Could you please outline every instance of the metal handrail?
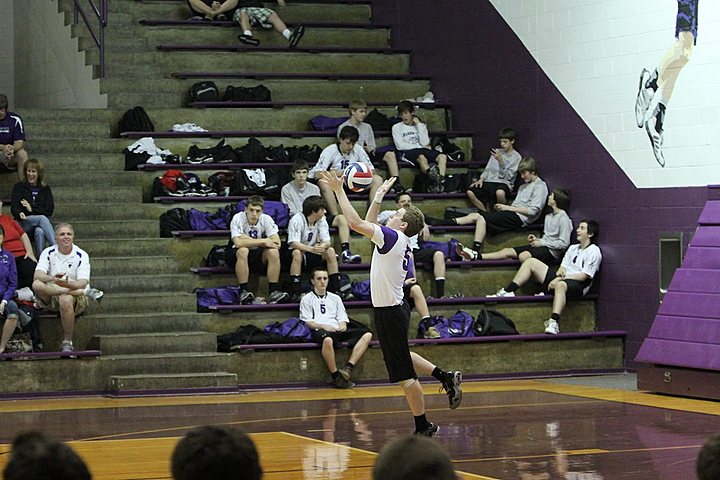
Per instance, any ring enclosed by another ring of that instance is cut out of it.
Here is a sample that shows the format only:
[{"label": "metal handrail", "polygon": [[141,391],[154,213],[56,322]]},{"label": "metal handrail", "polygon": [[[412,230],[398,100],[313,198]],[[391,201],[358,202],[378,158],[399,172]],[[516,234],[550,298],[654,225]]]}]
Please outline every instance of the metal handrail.
[{"label": "metal handrail", "polygon": [[96,4],[94,0],[88,0],[91,8],[95,16],[99,22],[99,28],[97,33],[93,28],[87,15],[80,4],[80,0],[73,0],[74,6],[74,24],[78,24],[81,17],[91,35],[94,42],[99,50],[99,74],[100,78],[104,78],[105,74],[105,29],[108,19],[108,0],[100,0],[99,8]]}]

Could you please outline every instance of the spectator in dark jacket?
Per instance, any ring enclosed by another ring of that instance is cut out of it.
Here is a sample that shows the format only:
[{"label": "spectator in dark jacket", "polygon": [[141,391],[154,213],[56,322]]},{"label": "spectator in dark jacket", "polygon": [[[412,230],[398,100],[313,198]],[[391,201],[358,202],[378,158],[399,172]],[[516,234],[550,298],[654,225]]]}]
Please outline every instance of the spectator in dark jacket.
[{"label": "spectator in dark jacket", "polygon": [[0,339],[0,354],[5,353],[6,345],[17,328],[18,318],[18,308],[13,299],[17,285],[17,275],[15,263],[13,255],[7,250],[1,246],[4,241],[4,229],[0,225],[0,322],[4,322]]},{"label": "spectator in dark jacket", "polygon": [[16,183],[13,188],[11,210],[13,216],[23,228],[29,237],[33,237],[35,242],[35,254],[38,255],[44,250],[46,243],[49,247],[56,244],[53,227],[49,219],[52,215],[54,210],[54,202],[52,192],[49,186],[44,183],[44,168],[41,162],[35,159],[31,159],[24,164],[25,180]]}]

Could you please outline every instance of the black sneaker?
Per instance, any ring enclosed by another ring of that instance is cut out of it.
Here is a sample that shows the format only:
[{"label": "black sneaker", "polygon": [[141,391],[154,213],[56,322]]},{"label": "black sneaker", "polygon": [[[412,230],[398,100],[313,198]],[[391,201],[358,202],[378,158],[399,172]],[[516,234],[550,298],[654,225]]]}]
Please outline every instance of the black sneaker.
[{"label": "black sneaker", "polygon": [[429,437],[434,437],[439,431],[439,426],[429,421],[427,427],[423,430],[416,430],[413,435],[417,435]]},{"label": "black sneaker", "polygon": [[436,182],[442,185],[444,178],[440,173],[439,168],[437,164],[432,164],[428,169],[426,173],[429,176]]},{"label": "black sneaker", "polygon": [[252,303],[254,299],[254,295],[253,293],[246,290],[241,290],[239,293],[239,303],[244,305]]},{"label": "black sneaker", "polygon": [[275,304],[286,303],[289,301],[290,297],[288,293],[278,290],[271,292],[267,299],[267,304]]},{"label": "black sneaker", "polygon": [[398,195],[403,194],[406,192],[406,188],[401,184],[399,180],[396,180],[392,187],[391,186],[392,191]]},{"label": "black sneaker", "polygon": [[237,36],[237,37],[240,42],[241,43],[246,45],[257,46],[261,43],[261,42],[251,35],[241,34]]},{"label": "black sneaker", "polygon": [[348,366],[338,369],[338,371],[342,377],[344,379],[349,382],[352,374],[352,371]]},{"label": "black sneaker", "polygon": [[450,371],[446,373],[446,377],[440,390],[445,390],[447,393],[450,409],[456,409],[460,404],[462,400],[462,390],[460,386],[462,379],[462,373],[459,371]]},{"label": "black sneaker", "polygon": [[304,34],[306,28],[302,25],[298,25],[293,31],[290,37],[289,42],[289,48],[295,48],[298,43]]},{"label": "black sneaker", "polygon": [[333,378],[333,383],[337,388],[342,389],[347,389],[355,387],[355,383],[345,379],[343,376],[338,376],[337,378]]}]

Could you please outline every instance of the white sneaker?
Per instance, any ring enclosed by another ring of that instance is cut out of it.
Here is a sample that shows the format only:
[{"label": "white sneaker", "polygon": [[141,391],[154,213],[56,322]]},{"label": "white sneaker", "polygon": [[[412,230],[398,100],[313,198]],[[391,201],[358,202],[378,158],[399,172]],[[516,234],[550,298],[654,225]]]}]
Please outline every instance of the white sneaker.
[{"label": "white sneaker", "polygon": [[507,291],[503,288],[499,289],[495,294],[489,295],[486,297],[516,297],[515,292],[509,292]]},{"label": "white sneaker", "polygon": [[25,287],[20,289],[16,290],[16,295],[18,299],[18,300],[23,301],[32,302],[34,299],[34,295],[32,291],[29,287]]},{"label": "white sneaker", "polygon": [[429,91],[422,96],[416,98],[415,101],[419,103],[433,103],[435,102],[434,95],[431,91]]},{"label": "white sneaker", "polygon": [[477,259],[478,255],[476,251],[469,248],[460,243],[456,244],[456,253],[461,257],[463,261],[473,261]]},{"label": "white sneaker", "polygon": [[104,292],[94,288],[92,288],[88,285],[85,289],[85,293],[84,291],[85,296],[96,302],[100,304],[103,297],[104,296]]},{"label": "white sneaker", "polygon": [[545,329],[544,333],[555,335],[560,333],[559,325],[558,325],[557,321],[551,318],[544,323]]},{"label": "white sneaker", "polygon": [[658,103],[652,111],[652,115],[644,122],[646,132],[650,140],[654,155],[658,163],[661,167],[665,167],[665,161],[662,149],[663,145],[663,127],[665,112],[665,105]]},{"label": "white sneaker", "polygon": [[645,121],[645,116],[647,115],[650,104],[655,93],[655,90],[649,86],[650,82],[657,80],[657,69],[651,74],[647,69],[643,69],[641,73],[635,107],[636,122],[638,127],[642,128]]}]

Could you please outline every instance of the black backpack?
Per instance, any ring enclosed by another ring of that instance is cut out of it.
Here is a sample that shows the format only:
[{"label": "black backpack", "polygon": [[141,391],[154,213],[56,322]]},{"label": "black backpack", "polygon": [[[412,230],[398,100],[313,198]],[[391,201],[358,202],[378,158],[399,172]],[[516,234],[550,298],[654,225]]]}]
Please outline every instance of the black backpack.
[{"label": "black backpack", "polygon": [[229,352],[237,349],[238,346],[253,344],[285,343],[286,341],[283,337],[265,332],[254,325],[244,325],[239,327],[233,332],[220,335],[217,338],[219,352]]},{"label": "black backpack", "polygon": [[204,101],[219,101],[219,91],[217,85],[212,81],[203,81],[193,84],[190,88],[190,98],[191,102]]},{"label": "black backpack", "polygon": [[375,108],[368,113],[364,121],[370,125],[375,132],[380,131],[392,131],[393,122],[383,113],[379,112],[377,108]]},{"label": "black backpack", "polygon": [[256,138],[250,138],[247,144],[234,150],[240,163],[264,163],[268,161],[268,152],[265,146]]},{"label": "black backpack", "polygon": [[473,329],[475,336],[513,335],[519,334],[513,321],[505,315],[498,311],[482,307],[478,315],[473,324]]},{"label": "black backpack", "polygon": [[135,106],[124,113],[118,124],[119,130],[120,133],[129,132],[154,132],[155,128],[146,111],[142,106]]},{"label": "black backpack", "polygon": [[417,172],[414,179],[412,190],[415,193],[442,193],[444,190],[444,186],[425,173]]},{"label": "black backpack", "polygon": [[173,208],[160,215],[160,236],[163,238],[167,238],[172,237],[172,231],[181,230],[189,230],[191,228],[187,210],[181,208]]},{"label": "black backpack", "polygon": [[229,267],[226,260],[227,252],[233,248],[228,244],[224,245],[216,245],[211,248],[207,256],[204,261],[206,267]]},{"label": "black backpack", "polygon": [[223,96],[223,101],[250,102],[271,102],[271,91],[265,86],[261,84],[254,87],[246,87],[242,86],[238,87],[230,86],[227,87]]}]

